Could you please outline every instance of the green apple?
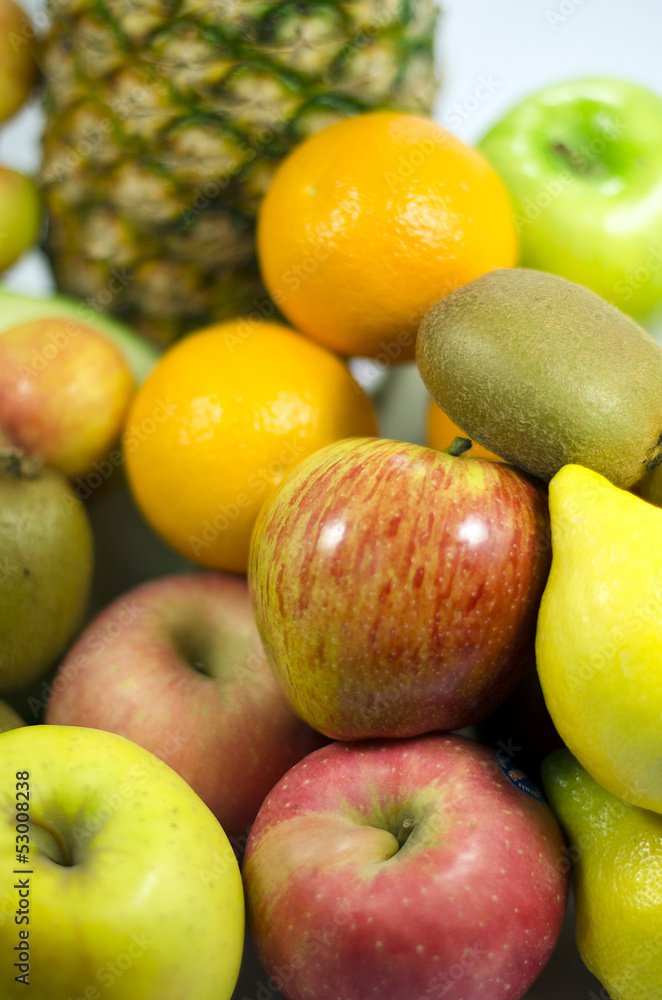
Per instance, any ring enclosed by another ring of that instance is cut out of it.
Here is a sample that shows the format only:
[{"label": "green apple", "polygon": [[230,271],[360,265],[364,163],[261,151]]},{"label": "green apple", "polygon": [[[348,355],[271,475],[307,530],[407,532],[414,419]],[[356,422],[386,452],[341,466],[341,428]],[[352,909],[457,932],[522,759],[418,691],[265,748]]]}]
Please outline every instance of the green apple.
[{"label": "green apple", "polygon": [[160,759],[122,736],[92,729],[61,726],[29,726],[0,735],[0,857],[0,953],[3,957],[2,1000],[29,996],[35,1000],[99,1000],[112,996],[125,1000],[230,1000],[239,971],[244,935],[244,897],[238,863],[220,824],[189,786]]},{"label": "green apple", "polygon": [[646,316],[662,299],[662,98],[644,87],[616,79],[582,79],[553,85],[525,99],[492,128],[478,146],[501,176],[511,197],[516,223],[520,234],[522,266],[554,273],[590,288],[632,316]]},{"label": "green apple", "polygon": [[[106,315],[95,302],[86,302],[58,294],[40,298],[19,294],[0,288],[0,335],[12,328],[22,324],[42,319],[61,318],[90,325],[98,332],[108,336],[122,351],[138,384],[142,383],[153,367],[160,353],[158,348],[117,320]],[[125,279],[119,274],[117,281]]]}]

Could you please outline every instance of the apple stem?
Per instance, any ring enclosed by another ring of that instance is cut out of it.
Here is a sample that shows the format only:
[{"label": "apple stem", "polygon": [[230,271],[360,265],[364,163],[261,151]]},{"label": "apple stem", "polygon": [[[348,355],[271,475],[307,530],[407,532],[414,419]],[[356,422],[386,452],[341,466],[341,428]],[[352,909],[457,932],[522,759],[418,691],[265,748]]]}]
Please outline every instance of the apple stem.
[{"label": "apple stem", "polygon": [[468,438],[460,436],[456,436],[451,443],[448,448],[445,449],[444,453],[454,457],[458,457],[471,448],[473,442]]},{"label": "apple stem", "polygon": [[397,837],[398,842],[401,848],[402,847],[410,835],[415,824],[415,820],[412,818],[405,818],[400,827]]},{"label": "apple stem", "polygon": [[590,162],[572,151],[562,142],[556,142],[552,148],[554,153],[560,156],[569,163],[576,172],[580,174],[587,174],[591,172],[595,172],[592,167]]},{"label": "apple stem", "polygon": [[0,472],[5,472],[18,478],[34,478],[37,474],[43,464],[42,458],[35,456],[29,456],[19,449],[10,447],[6,448],[0,447]]}]

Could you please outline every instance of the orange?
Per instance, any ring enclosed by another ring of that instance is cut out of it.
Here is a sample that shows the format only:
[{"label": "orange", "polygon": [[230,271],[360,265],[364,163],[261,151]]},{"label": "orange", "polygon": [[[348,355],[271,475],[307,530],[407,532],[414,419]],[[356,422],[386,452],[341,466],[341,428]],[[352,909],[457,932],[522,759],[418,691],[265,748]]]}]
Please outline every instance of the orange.
[{"label": "orange", "polygon": [[[427,417],[427,424],[428,440],[430,447],[439,450],[446,450],[450,445],[455,437],[470,437],[460,429],[434,401],[430,399]],[[474,441],[470,450],[464,453],[467,457],[487,459],[495,461],[502,461],[499,457]]]},{"label": "orange", "polygon": [[259,211],[257,243],[263,279],[276,304],[293,325],[315,340],[345,356],[361,355],[399,361],[413,359],[417,328],[428,309],[447,293],[492,269],[512,267],[517,263],[517,237],[505,187],[484,157],[426,117],[393,112],[376,112],[345,119],[304,140],[279,166]]},{"label": "orange", "polygon": [[151,525],[171,546],[200,565],[245,574],[251,530],[261,504],[297,462],[327,444],[344,437],[377,435],[373,403],[352,377],[346,364],[330,352],[280,324],[245,319],[215,325],[188,335],[166,352],[136,394],[125,429],[124,445],[128,478],[136,502]]}]

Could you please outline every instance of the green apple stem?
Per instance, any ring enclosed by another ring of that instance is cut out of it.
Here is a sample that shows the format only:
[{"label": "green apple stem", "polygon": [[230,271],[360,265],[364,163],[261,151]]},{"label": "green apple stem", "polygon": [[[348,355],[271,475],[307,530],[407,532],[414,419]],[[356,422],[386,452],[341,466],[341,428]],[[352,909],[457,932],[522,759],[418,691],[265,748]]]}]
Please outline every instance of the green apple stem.
[{"label": "green apple stem", "polygon": [[397,836],[398,844],[402,847],[411,834],[416,821],[412,818],[408,817],[403,820]]},{"label": "green apple stem", "polygon": [[552,148],[554,153],[562,157],[577,174],[589,174],[598,172],[598,165],[595,161],[571,151],[571,149],[562,142],[556,142]]},{"label": "green apple stem", "polygon": [[469,438],[458,436],[453,439],[453,440],[447,449],[444,450],[445,453],[454,457],[458,457],[460,456],[471,448],[473,443]]}]

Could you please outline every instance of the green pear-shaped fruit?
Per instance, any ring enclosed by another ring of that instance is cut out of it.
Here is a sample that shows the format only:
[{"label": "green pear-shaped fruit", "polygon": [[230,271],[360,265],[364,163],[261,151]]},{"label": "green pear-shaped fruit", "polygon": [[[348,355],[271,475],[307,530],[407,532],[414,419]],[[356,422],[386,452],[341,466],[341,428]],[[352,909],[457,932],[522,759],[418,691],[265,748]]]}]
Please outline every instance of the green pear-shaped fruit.
[{"label": "green pear-shaped fruit", "polygon": [[85,509],[62,474],[49,467],[10,451],[0,451],[0,692],[20,688],[43,675],[54,663],[78,628],[87,605],[92,571],[92,535]]},{"label": "green pear-shaped fruit", "polygon": [[554,751],[542,764],[542,775],[546,795],[570,842],[569,852],[574,861],[575,933],[579,952],[588,969],[599,978],[613,1000],[659,1000],[662,981],[662,816],[624,802],[600,786],[567,750]]},{"label": "green pear-shaped fruit", "polygon": [[662,510],[619,488],[600,475],[577,465],[564,466],[548,485],[553,559],[537,619],[536,660],[546,706],[561,738],[591,775],[614,794],[642,807],[662,812],[662,524]]}]

